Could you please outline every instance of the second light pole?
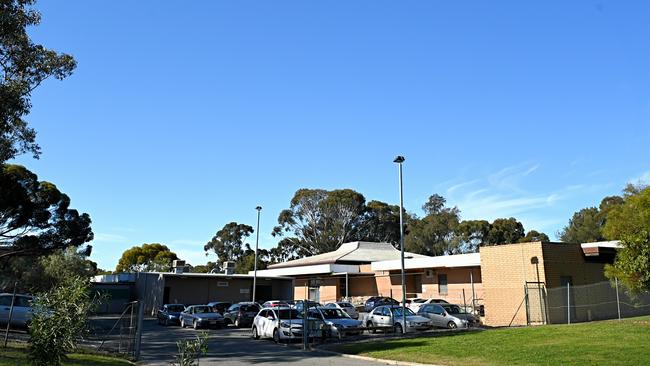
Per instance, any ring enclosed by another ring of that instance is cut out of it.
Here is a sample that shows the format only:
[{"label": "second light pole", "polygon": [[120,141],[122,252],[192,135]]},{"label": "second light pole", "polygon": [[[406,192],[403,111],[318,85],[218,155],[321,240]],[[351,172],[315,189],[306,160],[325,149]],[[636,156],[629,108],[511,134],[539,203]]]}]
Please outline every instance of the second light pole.
[{"label": "second light pole", "polygon": [[405,275],[404,239],[403,211],[403,186],[402,169],[402,165],[405,160],[404,156],[397,156],[393,162],[398,164],[399,176],[399,184],[400,206],[400,210],[399,214],[400,220],[400,240],[401,262],[401,276],[402,298],[402,332],[406,333],[407,329],[406,314],[406,298]]},{"label": "second light pole", "polygon": [[257,219],[256,238],[256,242],[254,260],[254,270],[253,287],[252,302],[256,302],[256,288],[257,268],[257,263],[258,261],[257,256],[258,254],[259,236],[260,214],[262,209],[261,205],[256,207],[257,213]]}]

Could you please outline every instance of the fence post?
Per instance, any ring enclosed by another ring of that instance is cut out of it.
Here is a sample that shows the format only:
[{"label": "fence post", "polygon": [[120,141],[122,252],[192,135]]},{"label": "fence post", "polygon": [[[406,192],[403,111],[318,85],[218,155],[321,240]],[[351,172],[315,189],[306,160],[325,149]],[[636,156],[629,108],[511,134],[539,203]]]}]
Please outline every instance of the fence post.
[{"label": "fence post", "polygon": [[136,336],[135,334],[134,356],[135,360],[139,360],[140,356],[141,343],[144,311],[145,304],[143,299],[138,302],[138,310],[137,317],[138,315],[137,323]]},{"label": "fence post", "polygon": [[309,329],[308,314],[309,308],[308,301],[306,298],[303,303],[303,350],[307,350],[308,349],[309,337]]},{"label": "fence post", "polygon": [[467,312],[466,298],[465,295],[465,290],[463,287],[462,291],[463,297],[463,303],[464,307],[463,311]]},{"label": "fence post", "polygon": [[9,330],[13,315],[14,305],[16,293],[17,282],[15,282],[14,285],[13,293],[11,303],[9,315],[5,332],[4,343],[4,348],[8,347],[7,346]]},{"label": "fence post", "polygon": [[618,281],[617,277],[615,277],[616,295],[617,306],[618,316],[618,320],[621,320],[621,314],[620,305],[619,292]]},{"label": "fence post", "polygon": [[571,323],[570,314],[570,284],[571,283],[567,282],[567,324],[569,324]]}]

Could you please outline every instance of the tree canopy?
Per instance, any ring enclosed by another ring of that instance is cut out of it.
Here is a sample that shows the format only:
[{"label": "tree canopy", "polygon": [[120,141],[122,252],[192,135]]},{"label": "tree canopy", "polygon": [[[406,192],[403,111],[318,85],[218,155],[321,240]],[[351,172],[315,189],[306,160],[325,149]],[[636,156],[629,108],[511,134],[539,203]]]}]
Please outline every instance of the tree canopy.
[{"label": "tree canopy", "polygon": [[232,261],[237,262],[245,253],[244,246],[244,242],[254,231],[251,226],[234,222],[230,222],[217,232],[213,238],[208,243],[204,245],[204,251],[207,252],[212,251],[216,254],[218,259],[217,266],[219,270],[223,270],[222,266],[225,261]]},{"label": "tree canopy", "polygon": [[455,233],[459,225],[460,218],[459,215],[460,211],[456,207],[450,208],[445,206],[446,201],[441,195],[433,194],[422,208],[429,214],[421,219],[414,218],[409,221],[409,232],[405,239],[405,249],[411,252],[432,256],[458,253],[458,243],[455,239]]},{"label": "tree canopy", "polygon": [[31,109],[31,95],[35,88],[48,78],[63,79],[71,74],[77,64],[71,55],[58,53],[32,41],[27,33],[27,28],[38,25],[41,19],[40,14],[30,7],[36,2],[32,0],[6,0],[0,2],[0,164],[20,154],[28,152],[38,157],[41,150],[35,141],[36,133],[24,119]]},{"label": "tree canopy", "polygon": [[617,277],[632,293],[638,293],[650,290],[650,187],[630,189],[627,187],[624,202],[612,208],[608,215],[607,221],[603,229],[604,236],[610,240],[620,240],[622,247],[618,252],[616,259],[613,265],[606,267],[606,275],[611,278]]},{"label": "tree canopy", "polygon": [[22,256],[42,256],[70,247],[79,247],[93,239],[93,234],[90,226],[91,222],[89,215],[70,208],[70,200],[68,196],[58,190],[54,184],[44,181],[39,181],[37,176],[21,165],[1,164],[0,169],[0,258]]},{"label": "tree canopy", "polygon": [[177,255],[166,246],[159,243],[153,243],[140,246],[135,246],[125,251],[122,255],[114,272],[162,272],[171,271],[172,261],[178,259]]}]

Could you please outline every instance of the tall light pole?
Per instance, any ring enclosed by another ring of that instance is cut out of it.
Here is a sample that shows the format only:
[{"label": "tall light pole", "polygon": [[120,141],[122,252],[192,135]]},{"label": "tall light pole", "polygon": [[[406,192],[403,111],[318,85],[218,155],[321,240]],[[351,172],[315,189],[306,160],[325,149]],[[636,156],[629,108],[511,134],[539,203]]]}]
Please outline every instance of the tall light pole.
[{"label": "tall light pole", "polygon": [[260,214],[262,209],[261,205],[256,207],[257,213],[257,221],[256,238],[256,242],[254,260],[254,273],[253,290],[252,301],[255,302],[256,300],[256,289],[257,267],[257,263],[258,261],[257,256],[258,254],[259,236]]},{"label": "tall light pole", "polygon": [[405,275],[404,239],[403,211],[403,186],[402,169],[402,165],[405,160],[404,156],[397,156],[393,162],[398,164],[399,176],[399,183],[400,205],[400,240],[401,262],[401,276],[402,298],[402,330],[405,334],[407,330],[406,316],[405,312],[406,308],[406,298]]}]

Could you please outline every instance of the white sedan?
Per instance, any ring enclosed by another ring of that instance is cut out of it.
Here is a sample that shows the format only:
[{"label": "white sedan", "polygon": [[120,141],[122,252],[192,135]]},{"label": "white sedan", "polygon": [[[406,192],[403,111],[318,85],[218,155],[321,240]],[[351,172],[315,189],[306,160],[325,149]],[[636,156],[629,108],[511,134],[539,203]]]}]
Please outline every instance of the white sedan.
[{"label": "white sedan", "polygon": [[[284,307],[277,307],[273,308],[265,308],[260,311],[254,319],[251,330],[253,339],[267,338],[271,338],[277,343],[297,339],[302,339],[303,335],[303,318],[302,313],[295,309]],[[310,326],[313,326],[309,333],[310,337],[317,335],[323,322],[316,319],[310,318]]]}]

